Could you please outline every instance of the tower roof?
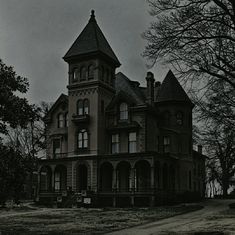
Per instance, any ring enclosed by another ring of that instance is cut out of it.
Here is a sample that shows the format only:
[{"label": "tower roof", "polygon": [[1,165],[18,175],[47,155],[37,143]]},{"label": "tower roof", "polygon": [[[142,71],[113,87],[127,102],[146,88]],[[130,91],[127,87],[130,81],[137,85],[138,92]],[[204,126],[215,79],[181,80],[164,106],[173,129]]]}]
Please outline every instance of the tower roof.
[{"label": "tower roof", "polygon": [[178,101],[190,103],[192,104],[191,100],[189,98],[184,90],[174,75],[170,69],[160,87],[156,101],[159,102],[174,101]]},{"label": "tower roof", "polygon": [[98,25],[95,18],[94,11],[92,9],[91,14],[89,21],[83,30],[72,45],[63,58],[66,61],[71,58],[92,53],[99,53],[104,54],[104,55],[109,57],[117,66],[120,66],[120,63],[118,59],[112,49],[101,30]]}]

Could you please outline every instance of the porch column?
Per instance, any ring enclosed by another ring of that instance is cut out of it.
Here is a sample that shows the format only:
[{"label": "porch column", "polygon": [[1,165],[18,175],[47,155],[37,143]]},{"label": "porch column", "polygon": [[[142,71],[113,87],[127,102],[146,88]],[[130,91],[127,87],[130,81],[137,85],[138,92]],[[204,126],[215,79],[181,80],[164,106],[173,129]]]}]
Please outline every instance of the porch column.
[{"label": "porch column", "polygon": [[55,166],[51,166],[51,170],[52,174],[51,179],[51,189],[54,193],[55,189],[55,174],[54,176],[55,170]]},{"label": "porch column", "polygon": [[154,178],[155,174],[155,170],[154,166],[151,166],[151,180],[150,184],[151,188],[151,191],[154,191],[155,185],[154,179],[155,177]]},{"label": "porch column", "polygon": [[154,191],[155,187],[155,183],[154,181],[155,177],[153,176],[155,176],[154,172],[155,174],[155,170],[154,166],[151,166],[151,181],[150,183],[152,196],[150,198],[150,206],[153,207],[155,203],[155,198],[154,193],[155,189]]},{"label": "porch column", "polygon": [[135,185],[135,168],[133,167],[131,167],[130,174],[130,180],[131,178],[130,182],[131,180],[130,184],[130,188],[132,193],[131,200],[131,206],[134,206],[134,199]]},{"label": "porch column", "polygon": [[112,190],[115,191],[116,191],[117,187],[117,173],[116,168],[113,168],[112,181]]}]

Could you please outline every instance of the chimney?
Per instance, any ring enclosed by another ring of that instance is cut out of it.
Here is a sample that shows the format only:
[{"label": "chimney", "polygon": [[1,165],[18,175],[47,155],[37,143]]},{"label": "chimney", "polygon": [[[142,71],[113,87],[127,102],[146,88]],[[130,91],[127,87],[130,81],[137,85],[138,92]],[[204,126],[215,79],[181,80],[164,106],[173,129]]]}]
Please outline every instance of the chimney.
[{"label": "chimney", "polygon": [[154,80],[155,82],[154,76],[152,72],[147,72],[146,80],[147,82],[147,103],[151,105],[153,104],[154,98]]},{"label": "chimney", "polygon": [[157,99],[158,94],[161,84],[161,82],[157,81],[156,83],[155,81],[154,94],[154,101],[158,100]]},{"label": "chimney", "polygon": [[202,145],[198,145],[197,147],[198,149],[198,153],[202,154]]}]

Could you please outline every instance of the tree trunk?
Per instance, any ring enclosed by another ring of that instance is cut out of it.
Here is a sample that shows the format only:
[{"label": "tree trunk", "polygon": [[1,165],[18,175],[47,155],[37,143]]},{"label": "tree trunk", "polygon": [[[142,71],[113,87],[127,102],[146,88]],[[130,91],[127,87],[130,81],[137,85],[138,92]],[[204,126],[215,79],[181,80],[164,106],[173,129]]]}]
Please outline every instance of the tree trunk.
[{"label": "tree trunk", "polygon": [[224,179],[222,182],[223,196],[223,198],[226,198],[228,194],[227,192],[229,187],[229,183],[228,180],[230,179]]}]

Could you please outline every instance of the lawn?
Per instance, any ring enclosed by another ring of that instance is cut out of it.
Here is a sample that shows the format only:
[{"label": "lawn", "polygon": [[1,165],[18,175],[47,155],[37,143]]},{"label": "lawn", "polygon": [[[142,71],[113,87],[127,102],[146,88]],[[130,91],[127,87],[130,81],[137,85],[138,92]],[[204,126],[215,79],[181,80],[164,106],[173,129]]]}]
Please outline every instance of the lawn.
[{"label": "lawn", "polygon": [[201,207],[197,205],[179,205],[179,206],[148,208],[111,208],[89,209],[85,208],[65,209],[41,208],[34,210],[30,209],[5,211],[7,210],[0,210],[0,235],[19,234],[31,234],[40,235],[45,234],[54,235],[61,234],[65,235],[72,234],[100,234],[133,226],[157,220],[200,209]]}]

